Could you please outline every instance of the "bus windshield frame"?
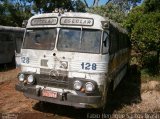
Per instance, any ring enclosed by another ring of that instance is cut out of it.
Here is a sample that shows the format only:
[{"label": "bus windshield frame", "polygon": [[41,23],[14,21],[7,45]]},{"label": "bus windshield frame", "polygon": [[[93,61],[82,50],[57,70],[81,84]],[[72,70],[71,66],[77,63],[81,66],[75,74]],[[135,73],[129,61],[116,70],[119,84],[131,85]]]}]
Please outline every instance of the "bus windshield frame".
[{"label": "bus windshield frame", "polygon": [[[25,35],[23,43],[23,49],[45,50],[52,50],[56,47],[58,51],[72,52],[87,53],[99,54],[101,50],[101,38],[103,33],[102,30],[91,29],[73,28],[68,28],[64,27],[66,28],[47,28],[31,29],[27,29]],[[58,38],[57,36],[58,34]],[[56,39],[57,38],[59,39]]]}]

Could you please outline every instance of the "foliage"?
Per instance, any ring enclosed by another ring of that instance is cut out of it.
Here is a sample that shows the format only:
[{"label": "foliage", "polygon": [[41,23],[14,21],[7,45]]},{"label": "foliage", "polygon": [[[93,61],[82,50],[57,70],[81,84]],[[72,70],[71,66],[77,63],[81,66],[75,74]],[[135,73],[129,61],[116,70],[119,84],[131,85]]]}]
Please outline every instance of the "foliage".
[{"label": "foliage", "polygon": [[125,12],[127,10],[131,10],[129,9],[133,8],[137,6],[137,3],[141,3],[141,0],[111,0],[111,2],[119,6],[122,12],[123,10]]},{"label": "foliage", "polygon": [[150,51],[158,51],[156,50],[160,49],[160,34],[159,36],[160,30],[160,13],[148,13],[150,14],[146,14],[142,16],[141,17],[137,22],[135,25],[133,30],[132,31],[131,37],[134,42],[133,42],[136,47],[135,49],[138,50],[140,50],[140,52],[146,53]]},{"label": "foliage", "polygon": [[22,21],[27,19],[34,14],[38,13],[42,13],[51,12],[56,8],[61,8],[74,11],[76,8],[76,11],[81,12],[85,12],[86,6],[87,8],[88,6],[89,10],[87,10],[93,13],[96,13],[114,20],[117,22],[122,23],[123,19],[125,18],[126,10],[135,4],[142,0],[110,0],[106,1],[106,5],[98,7],[97,7],[100,0],[93,0],[92,2],[93,7],[92,8],[89,8],[86,1],[88,0],[77,0],[76,4],[75,2],[74,4],[73,0],[64,0],[66,1],[58,0],[15,0],[0,0],[0,14],[1,12],[0,20],[0,24],[2,25],[17,26],[21,26],[22,22]]},{"label": "foliage", "polygon": [[[128,8],[126,9],[130,8],[129,9],[132,7],[138,6],[137,5],[137,3],[141,3],[142,0],[105,0],[107,1],[103,4],[106,5],[110,3],[116,4],[117,5],[122,8]],[[91,6],[94,7],[98,7],[98,5],[100,1],[101,0],[92,0],[92,2]],[[91,0],[82,0],[87,8],[91,7],[89,6],[87,1],[90,1],[91,3]]]},{"label": "foliage", "polygon": [[73,10],[74,12],[74,4],[76,8],[78,11],[83,11],[85,10],[85,6],[84,3],[79,0],[77,0],[77,2],[75,3],[71,0],[62,0],[64,1],[60,0],[31,0],[32,3],[33,1],[33,11],[36,13],[43,13],[50,12],[54,11],[55,8],[61,8],[65,9],[69,11],[69,10]]},{"label": "foliage", "polygon": [[[133,50],[139,54],[140,54],[137,58],[139,59],[139,63],[143,68],[147,66],[148,68],[152,68],[152,72],[154,68],[154,72],[158,72],[159,63],[160,47],[160,12],[159,14],[160,6],[160,1],[158,0],[145,0],[143,4],[139,7],[134,8],[129,14],[127,18],[124,22],[124,26],[129,30],[131,38]],[[153,66],[150,65],[152,64]]]},{"label": "foliage", "polygon": [[137,7],[132,9],[132,11],[128,14],[127,19],[123,21],[123,25],[126,27],[130,34],[132,31],[132,30],[134,27],[136,23],[141,17],[143,14],[144,9],[143,6],[137,6]]},{"label": "foliage", "polygon": [[0,19],[0,23],[1,25],[16,26],[21,26],[23,21],[23,20],[27,19],[32,15],[30,11],[31,9],[31,7],[27,5],[27,1],[25,0],[18,0],[15,2],[14,2],[11,0],[1,0],[0,3],[0,12],[1,14]]},{"label": "foliage", "polygon": [[[141,2],[141,0],[108,0],[105,5],[96,7],[95,6],[93,3],[93,7],[89,8],[87,11],[89,12],[98,14],[102,16],[107,17],[110,19],[114,20],[115,22],[122,23],[126,17],[128,13],[129,10],[133,7],[137,6],[138,5],[136,4]],[[86,2],[86,0],[85,1],[87,7],[89,5]]]},{"label": "foliage", "polygon": [[145,10],[146,14],[148,12],[159,12],[160,10],[160,1],[158,0],[145,0],[144,5],[145,3]]},{"label": "foliage", "polygon": [[70,0],[64,0],[66,1],[58,0],[33,0],[31,1],[35,4],[33,4],[33,8],[34,12],[39,13],[37,12],[41,13],[46,12],[51,12],[56,8],[72,9],[73,9],[72,5]]},{"label": "foliage", "polygon": [[113,20],[119,23],[123,23],[122,22],[125,17],[125,13],[120,10],[118,6],[113,4],[114,3],[110,3],[104,6],[90,8],[88,11],[89,12],[101,15],[101,16],[108,17],[108,18]]},{"label": "foliage", "polygon": [[158,69],[157,64],[156,60],[157,62],[157,57],[155,53],[151,54],[150,52],[150,54],[148,53],[147,55],[143,56],[142,61],[143,59],[142,63],[143,61],[143,68],[142,69],[148,74],[152,76],[158,74]]},{"label": "foliage", "polygon": [[[72,0],[64,0],[66,1],[58,0],[15,0],[0,0],[0,25],[17,26],[21,26],[23,21],[24,20],[28,20],[33,14],[39,13],[43,13],[50,12],[54,11],[55,8],[61,8],[69,10],[74,10],[74,6]],[[79,11],[85,11],[85,7],[84,3],[79,0],[77,0],[76,5],[76,9]]]}]

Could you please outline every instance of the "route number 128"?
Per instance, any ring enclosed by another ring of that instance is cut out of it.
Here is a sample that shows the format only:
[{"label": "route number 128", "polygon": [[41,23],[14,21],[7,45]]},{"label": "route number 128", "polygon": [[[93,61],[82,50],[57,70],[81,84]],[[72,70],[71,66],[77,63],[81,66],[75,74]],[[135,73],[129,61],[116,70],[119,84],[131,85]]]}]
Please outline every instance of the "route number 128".
[{"label": "route number 128", "polygon": [[97,66],[96,63],[86,63],[82,62],[81,66],[83,70],[96,70]]}]

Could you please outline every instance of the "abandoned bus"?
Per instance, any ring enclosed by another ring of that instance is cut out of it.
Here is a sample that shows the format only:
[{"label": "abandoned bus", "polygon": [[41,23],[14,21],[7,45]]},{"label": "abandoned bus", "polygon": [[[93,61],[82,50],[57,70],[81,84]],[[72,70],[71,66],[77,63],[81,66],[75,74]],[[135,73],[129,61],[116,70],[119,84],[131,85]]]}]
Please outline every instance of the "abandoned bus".
[{"label": "abandoned bus", "polygon": [[16,63],[14,62],[15,60],[15,56],[17,57],[21,57],[19,56],[20,54],[21,44],[22,44],[24,32],[26,30],[23,28],[17,27],[1,26],[0,27],[0,46],[1,44],[0,51],[0,64],[9,63],[11,62]]},{"label": "abandoned bus", "polygon": [[23,43],[21,51],[21,71],[18,76],[19,81],[16,85],[16,90],[23,92],[25,96],[31,98],[42,101],[63,105],[65,105],[83,108],[100,108],[104,106],[106,102],[107,92],[109,85],[113,84],[113,91],[127,72],[127,66],[129,62],[130,48],[129,40],[127,36],[127,32],[116,24],[109,20],[96,14],[84,13],[64,12],[66,13],[48,13],[36,15],[30,18],[27,25]]}]

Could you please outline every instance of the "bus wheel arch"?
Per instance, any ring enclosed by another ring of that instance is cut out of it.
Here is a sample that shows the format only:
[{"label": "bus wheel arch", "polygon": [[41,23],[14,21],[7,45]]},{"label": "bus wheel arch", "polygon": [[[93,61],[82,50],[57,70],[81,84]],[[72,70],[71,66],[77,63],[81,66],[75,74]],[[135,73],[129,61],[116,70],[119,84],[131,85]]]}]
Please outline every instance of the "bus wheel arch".
[{"label": "bus wheel arch", "polygon": [[115,80],[111,80],[109,81],[108,81],[105,87],[105,90],[103,104],[102,109],[105,110],[106,109],[108,104],[111,100],[113,93],[114,89],[113,91],[114,81]]}]

